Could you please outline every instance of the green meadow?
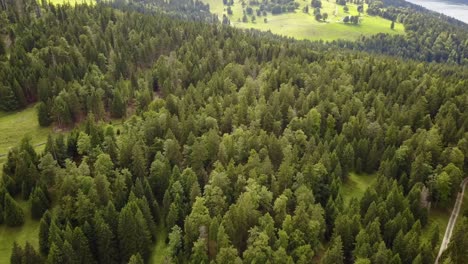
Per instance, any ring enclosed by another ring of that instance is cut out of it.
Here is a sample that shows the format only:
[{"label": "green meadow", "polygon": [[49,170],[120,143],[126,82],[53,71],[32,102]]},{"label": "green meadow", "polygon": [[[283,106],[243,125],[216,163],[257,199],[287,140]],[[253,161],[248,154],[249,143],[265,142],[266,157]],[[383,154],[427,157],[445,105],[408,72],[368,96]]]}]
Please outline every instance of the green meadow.
[{"label": "green meadow", "polygon": [[[321,22],[316,20],[313,14],[313,9],[309,8],[309,14],[302,11],[306,4],[310,5],[310,1],[299,1],[300,6],[295,12],[276,15],[270,13],[266,16],[256,17],[256,21],[252,23],[250,16],[248,23],[241,22],[243,15],[243,8],[240,0],[234,0],[234,4],[232,7],[233,14],[228,16],[233,26],[240,28],[249,29],[251,28],[263,31],[270,31],[276,34],[289,37],[293,37],[297,39],[320,40],[329,41],[339,39],[354,40],[363,35],[371,35],[379,33],[398,34],[404,34],[404,26],[396,22],[393,31],[390,27],[392,21],[376,16],[370,16],[365,13],[361,14],[361,21],[359,25],[346,24],[342,22],[343,18],[350,15],[358,16],[357,5],[353,4],[348,4],[349,11],[345,12],[342,6],[338,5],[334,2],[322,1],[322,6],[321,13],[328,13],[328,18],[326,22]],[[224,6],[222,0],[201,0],[210,5],[210,11],[222,19],[223,14],[227,14],[227,6]],[[367,10],[367,5],[365,5],[363,10]],[[263,22],[265,17],[268,23]],[[256,7],[252,7],[255,13]]]},{"label": "green meadow", "polygon": [[25,222],[22,226],[18,227],[8,227],[4,224],[0,225],[0,263],[10,263],[10,257],[12,248],[15,241],[19,244],[24,246],[27,241],[31,243],[37,250],[39,246],[38,243],[39,221],[31,219],[30,209],[30,205],[28,201],[17,200],[22,209],[25,214]]},{"label": "green meadow", "polygon": [[341,190],[341,194],[343,198],[345,204],[348,204],[351,199],[354,198],[360,199],[369,186],[370,186],[377,180],[377,176],[372,174],[358,174],[351,172],[348,177],[343,183]]},{"label": "green meadow", "polygon": [[68,4],[72,5],[85,3],[92,4],[96,1],[93,0],[48,0],[49,3],[58,4]]},{"label": "green meadow", "polygon": [[36,151],[42,150],[43,146],[41,144],[46,142],[48,134],[52,131],[51,127],[47,128],[40,127],[38,122],[36,110],[34,106],[29,107],[29,108],[15,112],[8,113],[4,112],[0,112],[0,168],[6,159],[6,155],[10,148],[17,146],[18,144],[24,136],[30,136],[33,146],[36,146]]}]

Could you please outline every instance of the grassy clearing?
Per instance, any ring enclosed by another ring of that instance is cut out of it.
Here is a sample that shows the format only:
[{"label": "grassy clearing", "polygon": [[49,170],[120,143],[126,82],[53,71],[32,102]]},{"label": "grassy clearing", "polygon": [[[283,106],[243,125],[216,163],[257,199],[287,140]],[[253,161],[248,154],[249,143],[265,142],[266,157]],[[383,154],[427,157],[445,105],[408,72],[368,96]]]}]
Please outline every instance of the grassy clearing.
[{"label": "grassy clearing", "polygon": [[168,254],[168,250],[166,242],[167,234],[168,236],[167,231],[165,227],[162,224],[158,226],[157,233],[157,240],[152,252],[152,254],[150,258],[148,263],[155,263],[153,264],[161,263],[165,263],[165,259]]},{"label": "grassy clearing", "polygon": [[48,0],[49,3],[58,4],[71,4],[69,5],[81,4],[85,3],[90,4],[92,4],[96,1],[92,0]]},{"label": "grassy clearing", "polygon": [[[17,146],[23,137],[27,135],[27,136],[31,137],[31,141],[34,146],[46,142],[48,134],[53,130],[50,128],[44,128],[40,127],[37,118],[35,107],[33,106],[20,111],[10,113],[0,112],[0,168],[6,159],[6,155],[11,147]],[[42,150],[44,146],[36,146],[36,151]]]},{"label": "grassy clearing", "polygon": [[10,256],[14,241],[15,241],[21,245],[23,245],[28,241],[38,250],[38,243],[39,221],[33,220],[30,213],[30,206],[29,202],[20,200],[19,203],[22,208],[25,215],[25,222],[23,226],[14,228],[8,227],[4,224],[0,225],[0,263],[10,263]]},{"label": "grassy clearing", "polygon": [[[327,22],[322,22],[316,21],[311,7],[309,13],[302,12],[303,7],[311,2],[309,1],[298,1],[300,7],[293,13],[289,13],[278,15],[273,15],[270,13],[266,16],[267,23],[264,22],[264,16],[257,17],[256,22],[252,23],[249,16],[249,22],[245,23],[241,22],[243,14],[243,8],[240,0],[235,0],[232,7],[233,15],[229,16],[232,25],[236,27],[248,29],[252,28],[264,31],[270,31],[273,33],[298,39],[321,40],[329,41],[339,39],[355,40],[362,35],[370,35],[379,33],[398,34],[404,34],[404,28],[402,24],[396,22],[394,30],[390,29],[391,21],[377,16],[370,16],[366,14],[361,14],[361,23],[358,25],[352,25],[341,22],[344,17],[350,15],[358,15],[357,9],[357,5],[352,4],[348,4],[349,12],[346,13],[341,6],[333,2],[322,1],[322,8],[320,12],[328,14]],[[222,18],[223,14],[227,14],[226,8],[223,4],[222,0],[202,0],[206,3],[210,4],[210,11]],[[363,8],[367,11],[367,5]],[[256,10],[257,6],[252,8]]]},{"label": "grassy clearing", "polygon": [[361,198],[368,187],[374,183],[377,179],[376,175],[372,174],[362,174],[350,173],[348,178],[344,181],[341,189],[341,193],[345,204],[349,203],[352,198]]},{"label": "grassy clearing", "polygon": [[[443,238],[445,233],[450,216],[451,215],[452,207],[448,208],[433,208],[430,210],[428,219],[429,219],[428,223],[424,229],[422,231],[422,238],[425,242],[426,241],[430,239],[430,233],[431,227],[435,224],[438,226],[439,230],[439,245]],[[439,246],[434,249],[434,253],[437,254],[439,250]]]}]

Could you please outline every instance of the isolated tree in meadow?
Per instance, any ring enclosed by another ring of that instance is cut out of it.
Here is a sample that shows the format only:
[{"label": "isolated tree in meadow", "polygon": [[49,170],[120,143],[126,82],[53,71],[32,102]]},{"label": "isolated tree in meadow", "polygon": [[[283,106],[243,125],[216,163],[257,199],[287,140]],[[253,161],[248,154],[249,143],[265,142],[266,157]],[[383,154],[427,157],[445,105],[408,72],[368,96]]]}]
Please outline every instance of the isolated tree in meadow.
[{"label": "isolated tree in meadow", "polygon": [[395,22],[392,20],[390,28],[393,30],[395,26]]},{"label": "isolated tree in meadow", "polygon": [[319,0],[312,0],[311,2],[311,6],[314,8],[321,8],[322,6],[322,2]]},{"label": "isolated tree in meadow", "polygon": [[360,13],[363,13],[364,11],[364,7],[362,4],[357,7],[357,11]]},{"label": "isolated tree in meadow", "polygon": [[325,22],[328,18],[328,13],[323,13],[322,16],[322,18]]},{"label": "isolated tree in meadow", "polygon": [[345,16],[343,19],[344,24],[345,23],[348,23],[350,21],[350,17],[349,16]]}]

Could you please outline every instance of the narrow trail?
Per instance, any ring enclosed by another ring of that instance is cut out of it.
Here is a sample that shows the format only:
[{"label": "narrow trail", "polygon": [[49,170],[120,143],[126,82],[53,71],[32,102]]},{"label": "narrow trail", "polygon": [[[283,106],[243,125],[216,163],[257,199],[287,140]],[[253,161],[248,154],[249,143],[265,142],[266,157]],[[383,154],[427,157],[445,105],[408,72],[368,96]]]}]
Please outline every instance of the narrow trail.
[{"label": "narrow trail", "polygon": [[463,200],[466,185],[467,185],[468,181],[468,177],[462,181],[461,186],[462,190],[458,194],[457,199],[447,226],[443,240],[441,244],[439,252],[435,261],[435,264],[438,264],[441,256],[444,251],[446,250],[451,238],[453,230],[455,226],[460,210]]}]

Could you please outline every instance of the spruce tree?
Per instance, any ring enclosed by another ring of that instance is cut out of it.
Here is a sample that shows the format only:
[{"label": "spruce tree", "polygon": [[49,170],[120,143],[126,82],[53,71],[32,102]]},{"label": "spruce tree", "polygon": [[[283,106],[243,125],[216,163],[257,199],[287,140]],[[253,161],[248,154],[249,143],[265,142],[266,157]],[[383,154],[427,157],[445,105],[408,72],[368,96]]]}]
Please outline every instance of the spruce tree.
[{"label": "spruce tree", "polygon": [[22,264],[39,264],[43,263],[43,260],[41,256],[29,242],[26,242],[26,244],[24,248],[22,260]]},{"label": "spruce tree", "polygon": [[140,253],[145,260],[149,255],[151,240],[151,235],[142,213],[135,202],[130,202],[122,210],[119,217],[118,231],[119,243],[120,241],[119,247],[122,261],[128,261],[133,254]]},{"label": "spruce tree", "polygon": [[15,242],[13,243],[13,247],[12,252],[10,258],[10,263],[13,264],[22,264],[22,259],[24,254],[23,249]]},{"label": "spruce tree", "polygon": [[30,198],[31,200],[31,214],[34,219],[40,219],[49,206],[49,201],[43,191],[41,187],[37,186],[34,190]]},{"label": "spruce tree", "polygon": [[44,255],[47,255],[49,251],[49,231],[51,219],[50,212],[46,211],[43,215],[40,222],[39,229],[39,248],[40,252]]},{"label": "spruce tree", "polygon": [[48,253],[46,263],[49,264],[59,264],[64,263],[65,257],[63,254],[62,250],[54,243],[51,244],[49,255]]},{"label": "spruce tree", "polygon": [[87,263],[91,264],[95,262],[90,246],[88,239],[83,232],[80,227],[75,227],[73,231],[72,236],[71,244],[79,263]]},{"label": "spruce tree", "polygon": [[96,237],[97,239],[97,258],[100,263],[117,263],[117,256],[118,250],[116,246],[116,242],[115,237],[108,225],[100,215],[96,213],[95,217],[94,217]]},{"label": "spruce tree", "polygon": [[327,251],[323,257],[321,263],[324,264],[342,264],[344,260],[343,251],[343,246],[340,235],[339,237],[338,235],[334,240],[334,241],[332,245]]},{"label": "spruce tree", "polygon": [[121,118],[125,116],[126,112],[126,106],[121,94],[119,91],[116,91],[112,100],[111,107],[111,113],[112,117],[117,118]]},{"label": "spruce tree", "polygon": [[40,102],[37,106],[36,110],[37,112],[39,124],[40,126],[45,127],[49,126],[52,122],[52,119],[51,119],[49,114],[48,107],[45,102]]},{"label": "spruce tree", "polygon": [[144,262],[140,254],[138,253],[136,254],[131,256],[130,260],[129,260],[128,264],[143,264]]},{"label": "spruce tree", "polygon": [[13,198],[7,193],[5,196],[4,203],[4,207],[5,213],[4,211],[5,223],[9,226],[13,227],[17,226],[21,226],[24,222],[24,214],[21,208]]}]

